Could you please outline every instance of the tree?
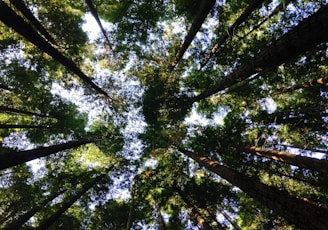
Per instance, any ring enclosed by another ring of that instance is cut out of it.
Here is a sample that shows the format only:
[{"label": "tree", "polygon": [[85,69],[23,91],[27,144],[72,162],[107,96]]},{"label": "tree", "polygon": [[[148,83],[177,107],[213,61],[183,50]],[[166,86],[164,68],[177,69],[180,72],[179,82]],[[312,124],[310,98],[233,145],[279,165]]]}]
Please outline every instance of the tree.
[{"label": "tree", "polygon": [[89,78],[79,69],[73,61],[66,57],[58,50],[41,37],[34,29],[21,18],[2,1],[1,0],[0,5],[3,10],[2,18],[1,16],[0,20],[2,21],[10,27],[11,27],[31,42],[39,48],[51,56],[55,59],[73,72],[81,78],[85,82],[99,93],[107,97],[108,97],[108,94],[100,88]]},{"label": "tree", "polygon": [[2,170],[16,165],[24,163],[35,159],[53,154],[64,150],[78,147],[85,144],[95,142],[92,140],[79,140],[77,141],[71,141],[66,143],[45,147],[40,147],[35,149],[16,152],[17,151],[11,151],[3,153],[1,153],[1,160],[0,169]]},{"label": "tree", "polygon": [[[215,162],[208,159],[208,158],[200,156],[183,148],[177,147],[179,151],[198,162],[201,165],[205,167],[209,170],[219,175],[238,187],[251,196],[279,214],[285,217],[289,221],[297,226],[304,228],[305,227],[310,228],[314,227],[318,229],[324,229],[327,223],[321,218],[328,215],[328,210],[308,200],[294,197],[283,191],[281,191],[273,187],[268,186],[253,178],[250,178]],[[307,210],[308,216],[304,218],[302,210]],[[289,209],[289,207],[293,207],[293,209]]]},{"label": "tree", "polygon": [[[224,229],[232,228],[241,229],[325,229],[327,225],[328,178],[327,173],[327,115],[328,96],[326,82],[327,70],[327,5],[320,1],[233,1],[177,0],[103,1],[37,0],[31,1],[1,0],[0,29],[0,163],[0,228],[41,228],[57,229],[67,226],[76,229],[173,229],[177,230],[201,228]],[[88,12],[93,15],[103,33],[88,37]]]}]

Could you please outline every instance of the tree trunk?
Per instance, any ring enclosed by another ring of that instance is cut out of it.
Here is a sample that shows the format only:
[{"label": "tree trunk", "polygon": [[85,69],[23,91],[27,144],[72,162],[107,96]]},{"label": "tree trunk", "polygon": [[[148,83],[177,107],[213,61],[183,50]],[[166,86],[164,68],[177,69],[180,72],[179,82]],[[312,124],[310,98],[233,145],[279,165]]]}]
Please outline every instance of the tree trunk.
[{"label": "tree trunk", "polygon": [[238,225],[235,220],[228,215],[224,210],[222,207],[218,206],[217,205],[217,210],[224,216],[226,220],[228,220],[229,223],[233,226],[235,230],[242,230]]},{"label": "tree trunk", "polygon": [[261,148],[254,146],[247,146],[240,148],[243,150],[259,156],[264,157],[275,160],[285,163],[303,168],[314,170],[321,172],[325,174],[328,173],[328,161],[326,160],[322,160],[314,158],[303,156],[282,151],[266,149],[265,148]]},{"label": "tree trunk", "polygon": [[325,76],[312,81],[307,82],[293,86],[289,88],[283,89],[273,95],[280,95],[286,93],[287,93],[300,89],[305,89],[311,87],[317,86],[321,86],[327,83],[328,83],[328,76]]},{"label": "tree trunk", "polygon": [[65,192],[67,190],[63,190],[59,192],[51,196],[50,196],[46,199],[39,205],[32,207],[32,209],[21,215],[20,215],[14,219],[15,220],[10,223],[9,223],[4,226],[3,230],[8,230],[19,229],[33,216],[41,209],[47,204],[53,200],[57,197]]},{"label": "tree trunk", "polygon": [[28,111],[26,111],[19,109],[12,108],[5,106],[0,106],[0,111],[9,112],[17,113],[22,114],[41,117],[51,118],[50,116],[41,114]]},{"label": "tree trunk", "polygon": [[99,93],[103,95],[107,98],[109,97],[107,93],[100,88],[88,77],[79,69],[73,61],[65,56],[58,50],[49,43],[41,36],[27,23],[18,15],[5,3],[1,0],[0,1],[0,6],[1,10],[0,19],[4,24],[13,29],[18,33],[24,37],[40,49],[52,57],[63,65],[77,75],[86,83],[95,90]]},{"label": "tree trunk", "polygon": [[242,37],[244,38],[246,37],[261,26],[262,25],[269,19],[276,14],[282,10],[286,8],[286,6],[292,1],[290,0],[282,0],[280,4],[269,14],[255,26],[245,35]]},{"label": "tree trunk", "polygon": [[192,213],[198,222],[202,229],[206,230],[210,230],[212,229],[210,225],[207,223],[198,210],[187,197],[183,193],[179,188],[175,187],[174,190],[178,193],[181,198],[186,204],[191,213]]},{"label": "tree trunk", "polygon": [[9,91],[15,91],[13,89],[3,84],[0,84],[0,89],[3,89]]},{"label": "tree trunk", "polygon": [[327,229],[328,223],[328,210],[304,198],[298,198],[291,196],[288,192],[280,190],[274,187],[264,184],[255,178],[246,176],[242,174],[207,158],[196,154],[183,148],[177,147],[178,150],[184,154],[197,162],[202,166],[215,173],[228,181],[232,184],[238,187],[246,193],[267,207],[286,219],[286,220],[302,229],[313,229],[317,230],[321,229],[323,230]]},{"label": "tree trunk", "polygon": [[95,19],[105,38],[108,44],[110,49],[112,50],[112,46],[110,41],[102,24],[99,17],[96,9],[91,0],[85,0],[86,3],[91,13]]},{"label": "tree trunk", "polygon": [[81,140],[77,141],[72,141],[62,144],[54,145],[46,147],[40,147],[35,149],[23,151],[15,152],[17,151],[11,151],[3,153],[0,153],[0,170],[1,170],[21,164],[35,159],[53,154],[61,151],[79,147],[80,146],[85,144],[95,142],[92,140]]},{"label": "tree trunk", "polygon": [[161,210],[157,202],[155,202],[155,206],[157,217],[158,222],[159,226],[159,230],[165,230],[165,224],[164,219],[161,213]]},{"label": "tree trunk", "polygon": [[229,27],[221,38],[214,46],[211,51],[205,59],[201,65],[201,69],[200,67],[201,70],[213,56],[219,49],[226,40],[230,37],[234,35],[234,32],[237,27],[246,20],[247,17],[257,8],[262,4],[263,0],[253,0],[247,7],[237,20],[234,23],[231,27]]},{"label": "tree trunk", "polygon": [[201,1],[200,6],[200,8],[198,12],[195,16],[193,20],[193,22],[184,40],[184,42],[182,46],[176,55],[174,62],[168,67],[168,71],[171,72],[175,67],[181,59],[197,33],[201,27],[206,18],[210,11],[213,7],[215,3],[215,0],[199,0]]},{"label": "tree trunk", "polygon": [[325,5],[317,12],[311,16],[299,23],[299,25],[295,27],[290,31],[274,42],[266,47],[252,59],[242,65],[237,69],[226,77],[218,81],[211,87],[194,97],[190,98],[190,102],[196,102],[206,98],[237,83],[246,79],[255,74],[260,74],[268,69],[272,69],[282,64],[292,58],[305,52],[306,51],[311,49],[320,44],[328,41],[328,18],[328,5]]},{"label": "tree trunk", "polygon": [[[57,220],[58,220],[61,215],[66,212],[67,208],[68,209],[79,199],[90,189],[98,183],[109,174],[102,174],[98,176],[91,182],[85,184],[80,191],[79,191],[67,201],[59,207],[59,209],[48,218],[43,221],[36,229],[39,230],[43,230],[47,229]],[[108,171],[112,168],[114,167],[111,167]]]},{"label": "tree trunk", "polygon": [[13,124],[0,124],[0,129],[13,129],[17,128],[24,129],[49,129],[50,127],[51,126],[39,125],[33,125],[17,124],[19,125]]},{"label": "tree trunk", "polygon": [[54,39],[43,26],[27,7],[22,0],[10,0],[10,3],[14,5],[17,9],[21,11],[21,12],[26,18],[47,40],[53,44],[57,44],[56,43]]}]

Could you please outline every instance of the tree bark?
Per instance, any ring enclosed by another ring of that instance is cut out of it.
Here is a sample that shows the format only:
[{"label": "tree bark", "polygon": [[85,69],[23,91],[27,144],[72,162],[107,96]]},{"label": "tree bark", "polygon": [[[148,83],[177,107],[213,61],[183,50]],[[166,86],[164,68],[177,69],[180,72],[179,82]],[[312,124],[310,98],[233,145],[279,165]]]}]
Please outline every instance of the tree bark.
[{"label": "tree bark", "polygon": [[254,146],[245,146],[247,147],[242,147],[242,150],[246,151],[259,156],[264,157],[275,160],[285,163],[297,166],[303,168],[314,170],[321,172],[325,174],[328,173],[328,161],[326,160],[322,160],[314,158],[303,156],[282,151],[266,149],[265,148],[261,148]]},{"label": "tree bark", "polygon": [[252,197],[278,214],[286,219],[286,220],[302,229],[314,229],[318,230],[320,229],[325,230],[328,225],[328,210],[304,198],[297,198],[292,196],[287,192],[268,185],[264,184],[255,178],[246,176],[238,172],[209,159],[198,155],[192,152],[182,148],[176,147],[180,152],[191,158],[204,167],[220,176],[239,188]]},{"label": "tree bark", "polygon": [[217,205],[217,210],[224,216],[226,220],[228,220],[229,223],[233,226],[235,230],[242,230],[238,225],[235,220],[228,215],[224,210],[222,207],[218,206]]},{"label": "tree bark", "polygon": [[21,12],[36,29],[50,42],[55,45],[56,43],[54,39],[43,26],[27,7],[22,0],[10,0],[10,3],[14,5],[17,9],[21,11]]},{"label": "tree bark", "polygon": [[272,69],[282,64],[292,58],[305,52],[306,51],[311,49],[320,44],[328,41],[328,18],[328,5],[325,5],[314,14],[301,22],[290,31],[266,47],[252,59],[242,65],[223,79],[218,81],[211,87],[196,96],[190,98],[190,102],[196,102],[206,98],[237,83],[246,79],[255,74],[260,74],[268,69]]},{"label": "tree bark", "polygon": [[176,66],[183,56],[186,51],[193,40],[195,36],[201,27],[206,18],[210,11],[213,7],[215,3],[215,0],[201,0],[200,7],[200,8],[193,20],[193,22],[184,40],[184,42],[182,46],[176,55],[175,58],[174,62],[167,68],[169,72],[173,71]]},{"label": "tree bark", "polygon": [[0,111],[9,112],[22,114],[41,117],[51,118],[50,116],[42,114],[32,112],[28,111],[26,111],[19,109],[12,108],[5,106],[0,106]]},{"label": "tree bark", "polygon": [[12,129],[16,128],[27,129],[49,129],[50,127],[51,126],[43,125],[33,125],[17,124],[18,125],[14,124],[0,124],[0,129],[9,129],[13,128]]},{"label": "tree bark", "polygon": [[244,38],[246,37],[261,26],[262,25],[269,19],[276,14],[282,10],[286,8],[286,6],[292,1],[290,0],[284,0],[277,6],[276,7],[276,8],[262,20],[255,26],[245,35],[242,37]]},{"label": "tree bark", "polygon": [[249,15],[257,8],[262,4],[263,0],[253,0],[247,7],[237,20],[234,23],[231,27],[229,27],[221,38],[214,46],[211,51],[205,59],[201,65],[200,69],[202,69],[208,62],[219,49],[222,45],[229,37],[233,36],[235,30],[240,24],[244,22]]},{"label": "tree bark", "polygon": [[157,218],[159,226],[159,230],[165,230],[166,228],[165,229],[165,224],[164,219],[161,213],[161,210],[157,202],[155,202],[155,207],[157,215]]},{"label": "tree bark", "polygon": [[183,193],[179,188],[175,187],[174,190],[178,193],[181,198],[186,204],[191,213],[192,213],[198,222],[202,229],[207,230],[211,230],[212,228],[205,220],[198,210],[194,205],[188,198],[188,197],[183,194]]},{"label": "tree bark", "polygon": [[108,99],[109,95],[95,84],[95,83],[80,70],[73,61],[62,54],[62,53],[49,43],[41,36],[27,23],[18,15],[5,3],[1,0],[0,1],[0,6],[1,10],[0,19],[4,24],[13,29],[18,33],[24,37],[29,41],[63,65],[74,73],[82,80],[99,93],[103,95]]},{"label": "tree bark", "polygon": [[15,220],[10,223],[6,224],[3,229],[4,230],[8,230],[19,229],[33,216],[44,206],[53,200],[57,197],[65,192],[67,190],[63,190],[59,192],[50,196],[46,199],[39,205],[32,207],[32,209],[21,215],[15,218]]},{"label": "tree bark", "polygon": [[95,19],[105,38],[108,44],[110,49],[112,50],[112,46],[110,41],[102,24],[99,17],[96,9],[91,0],[85,0],[86,3],[91,13]]},{"label": "tree bark", "polygon": [[21,164],[35,159],[53,154],[61,151],[79,147],[80,146],[85,144],[95,142],[92,140],[80,140],[76,141],[72,141],[62,144],[54,145],[46,147],[40,147],[35,149],[23,151],[15,152],[17,151],[4,152],[6,153],[0,153],[0,170],[1,170]]},{"label": "tree bark", "polygon": [[327,83],[328,83],[328,76],[324,76],[326,77],[321,77],[312,81],[310,81],[300,84],[284,89],[283,89],[273,95],[280,95],[286,93],[292,92],[299,89],[305,89],[311,87],[317,86],[321,86]]},{"label": "tree bark", "polygon": [[[36,229],[37,230],[44,230],[49,228],[55,221],[59,219],[62,214],[66,212],[67,208],[68,209],[79,199],[90,189],[98,183],[109,174],[102,174],[98,176],[91,182],[85,184],[81,190],[79,191],[67,201],[59,207],[59,209],[48,218],[43,221]],[[113,168],[112,166],[110,169]]]}]

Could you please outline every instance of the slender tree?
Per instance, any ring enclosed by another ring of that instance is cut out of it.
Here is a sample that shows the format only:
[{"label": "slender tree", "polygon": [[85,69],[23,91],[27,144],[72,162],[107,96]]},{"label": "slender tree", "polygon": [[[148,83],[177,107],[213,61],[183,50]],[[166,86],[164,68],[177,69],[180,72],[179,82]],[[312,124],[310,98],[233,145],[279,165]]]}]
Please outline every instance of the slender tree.
[{"label": "slender tree", "polygon": [[86,3],[91,13],[95,19],[105,38],[109,47],[112,50],[113,49],[110,41],[106,32],[106,31],[103,26],[101,22],[96,9],[91,0],[85,0]]},{"label": "slender tree", "polygon": [[10,0],[10,3],[14,5],[28,20],[48,41],[55,45],[56,43],[54,39],[39,21],[32,13],[25,4],[22,0]]},{"label": "slender tree", "polygon": [[188,32],[180,49],[177,53],[173,62],[168,68],[169,71],[172,71],[181,59],[194,38],[201,27],[206,18],[210,11],[213,7],[215,3],[215,0],[201,0],[200,3],[199,10],[195,16],[192,24]]},{"label": "slender tree", "polygon": [[51,195],[50,195],[37,205],[36,205],[26,212],[16,217],[15,218],[11,223],[6,224],[3,228],[5,230],[19,229],[21,227],[32,217],[46,205],[50,202],[52,201],[60,195],[64,193],[67,190],[64,190],[66,189],[58,191],[58,192]]},{"label": "slender tree", "polygon": [[0,124],[0,129],[14,129],[18,128],[21,129],[49,129],[52,127],[45,125],[36,125],[20,124]]},{"label": "slender tree", "polygon": [[322,86],[328,83],[328,76],[324,76],[326,77],[321,77],[312,81],[310,81],[295,85],[288,88],[282,89],[275,93],[275,95],[279,95],[292,92],[299,89],[305,89],[311,87],[318,86]]},{"label": "slender tree", "polygon": [[36,159],[42,157],[50,155],[55,153],[73,148],[76,148],[82,145],[94,142],[94,140],[80,140],[78,141],[71,141],[66,143],[44,147],[40,147],[35,149],[16,152],[17,151],[12,151],[8,152],[0,153],[0,170],[2,170],[20,164]]},{"label": "slender tree", "polygon": [[48,118],[51,116],[46,115],[33,112],[23,110],[9,107],[5,106],[0,106],[0,111],[9,112],[22,114],[34,116],[43,117],[48,117]]},{"label": "slender tree", "polygon": [[76,194],[72,196],[60,206],[58,210],[49,217],[41,222],[39,226],[36,229],[40,230],[47,229],[68,209],[90,189],[93,187],[107,176],[108,176],[108,172],[114,167],[110,167],[107,173],[104,173],[99,175],[95,178],[83,185],[81,189],[80,190],[76,192]]},{"label": "slender tree", "polygon": [[13,29],[24,37],[29,41],[42,50],[51,56],[67,68],[77,75],[86,83],[99,93],[107,97],[109,97],[107,93],[98,86],[88,77],[79,69],[73,61],[62,54],[62,53],[49,43],[41,36],[28,24],[10,8],[7,4],[0,0],[0,6],[2,10],[1,17],[0,15],[0,20],[9,27]]},{"label": "slender tree", "polygon": [[247,7],[243,12],[237,19],[232,26],[230,26],[222,36],[213,47],[211,51],[201,65],[201,69],[203,68],[212,57],[219,49],[226,40],[230,37],[234,35],[234,31],[238,28],[239,25],[245,21],[250,14],[262,4],[263,0],[253,0]]},{"label": "slender tree", "polygon": [[319,172],[321,172],[325,174],[328,173],[328,161],[326,160],[322,160],[305,156],[303,156],[282,151],[267,149],[254,146],[246,146],[248,147],[243,147],[242,150],[259,156],[264,157],[282,162],[293,165],[303,168],[315,170]]}]

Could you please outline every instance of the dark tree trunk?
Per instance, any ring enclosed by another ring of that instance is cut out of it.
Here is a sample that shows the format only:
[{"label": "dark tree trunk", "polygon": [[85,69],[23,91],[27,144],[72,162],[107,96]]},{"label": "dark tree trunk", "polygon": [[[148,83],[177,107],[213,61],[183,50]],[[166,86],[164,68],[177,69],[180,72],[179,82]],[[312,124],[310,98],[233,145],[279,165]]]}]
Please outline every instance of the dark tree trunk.
[{"label": "dark tree trunk", "polygon": [[314,170],[321,172],[325,174],[328,173],[328,161],[326,160],[322,160],[314,158],[288,153],[283,151],[273,150],[262,148],[261,148],[254,146],[246,146],[248,147],[243,147],[242,150],[259,156],[264,157],[275,160],[285,163],[297,166],[303,168]]},{"label": "dark tree trunk", "polygon": [[0,124],[0,129],[12,129],[16,128],[25,129],[50,129],[50,126],[44,125],[33,125],[17,124],[18,125],[14,124]]},{"label": "dark tree trunk", "polygon": [[74,196],[73,196],[67,201],[60,206],[59,209],[48,218],[43,221],[36,229],[39,230],[44,230],[49,228],[55,221],[59,219],[62,214],[66,212],[67,208],[68,209],[79,199],[90,189],[98,183],[109,174],[102,174],[98,176],[91,182],[85,184],[79,192],[78,190]]},{"label": "dark tree trunk", "polygon": [[173,188],[179,195],[181,198],[186,204],[191,213],[192,213],[198,222],[202,229],[207,230],[211,230],[212,228],[205,220],[201,214],[195,206],[183,192],[179,188],[175,187],[176,188]]},{"label": "dark tree trunk", "polygon": [[26,111],[19,109],[12,108],[5,106],[0,106],[0,111],[9,112],[22,114],[34,116],[43,117],[50,118],[50,116],[41,114],[28,111]]},{"label": "dark tree trunk", "polygon": [[34,206],[32,209],[21,215],[15,218],[15,220],[5,226],[4,226],[3,230],[8,230],[19,229],[33,216],[43,208],[43,206],[44,206],[53,200],[57,197],[65,192],[67,190],[63,190],[55,194],[51,195],[46,199],[39,205]]},{"label": "dark tree trunk", "polygon": [[235,230],[242,230],[238,225],[234,219],[228,215],[222,207],[218,206],[217,205],[217,210],[224,216],[226,220],[228,220],[229,223],[233,226]]},{"label": "dark tree trunk", "polygon": [[3,153],[0,153],[0,170],[1,170],[21,164],[35,159],[53,154],[61,151],[79,147],[80,146],[85,144],[95,142],[92,140],[81,140],[77,141],[72,141],[62,144],[54,145],[46,147],[40,147],[35,149],[23,151],[15,152],[17,151],[11,151]]},{"label": "dark tree trunk", "polygon": [[210,11],[213,7],[215,3],[215,0],[201,0],[200,7],[200,8],[198,12],[195,16],[192,24],[184,40],[184,42],[182,46],[176,55],[174,62],[168,67],[168,71],[173,71],[175,67],[181,59],[197,33],[201,27],[206,18]]},{"label": "dark tree trunk", "polygon": [[107,93],[100,88],[88,77],[79,69],[73,61],[65,56],[58,50],[49,43],[41,36],[27,23],[18,15],[5,3],[1,0],[0,1],[0,6],[1,10],[0,19],[4,24],[13,29],[18,33],[24,37],[40,49],[48,54],[67,68],[80,77],[82,80],[99,93],[107,97],[109,97]]},{"label": "dark tree trunk", "polygon": [[305,89],[311,87],[317,86],[321,86],[327,83],[328,83],[328,76],[325,76],[312,81],[307,82],[293,86],[289,88],[283,89],[276,93],[274,94],[276,95],[280,95],[286,93],[292,92],[299,89]]},{"label": "dark tree trunk", "polygon": [[9,91],[14,91],[12,88],[6,85],[2,84],[0,84],[0,89],[3,89]]},{"label": "dark tree trunk", "polygon": [[275,9],[262,20],[255,26],[245,35],[243,36],[244,38],[260,27],[262,25],[269,19],[273,16],[278,13],[282,10],[286,8],[286,6],[292,1],[290,0],[283,0]]},{"label": "dark tree trunk", "polygon": [[164,219],[161,213],[161,210],[157,202],[155,202],[155,206],[157,217],[158,222],[159,226],[159,230],[165,230],[166,228],[165,229],[165,224]]},{"label": "dark tree trunk", "polygon": [[246,176],[238,172],[209,159],[196,154],[183,148],[177,147],[179,151],[197,162],[202,166],[215,173],[228,181],[232,184],[238,187],[246,193],[267,207],[286,219],[286,220],[302,229],[313,229],[320,230],[318,229],[326,230],[328,225],[328,210],[325,208],[304,198],[298,198],[291,196],[288,192],[280,190],[276,188],[262,183],[256,178]]},{"label": "dark tree trunk", "polygon": [[10,3],[14,5],[17,9],[21,11],[21,12],[36,29],[50,42],[53,44],[57,44],[56,43],[54,39],[43,26],[38,20],[32,13],[25,4],[22,0],[10,0]]},{"label": "dark tree trunk", "polygon": [[91,13],[97,22],[97,23],[103,34],[107,42],[110,49],[112,50],[112,46],[110,41],[102,24],[99,17],[96,9],[91,0],[85,0],[86,3]]},{"label": "dark tree trunk", "polygon": [[226,40],[230,37],[234,35],[234,32],[239,25],[244,22],[251,13],[262,4],[263,0],[253,0],[244,11],[240,17],[238,18],[237,19],[231,27],[229,27],[221,38],[214,46],[211,51],[201,65],[201,70],[213,56],[219,49]]},{"label": "dark tree trunk", "polygon": [[277,40],[263,49],[260,53],[237,69],[226,77],[221,80],[216,82],[213,86],[204,91],[198,95],[190,98],[190,102],[196,102],[206,98],[237,83],[246,79],[255,74],[260,74],[269,69],[272,69],[282,64],[292,58],[305,52],[306,51],[311,49],[320,44],[328,41],[328,18],[328,5],[324,6],[314,14],[301,22],[297,26]]}]

